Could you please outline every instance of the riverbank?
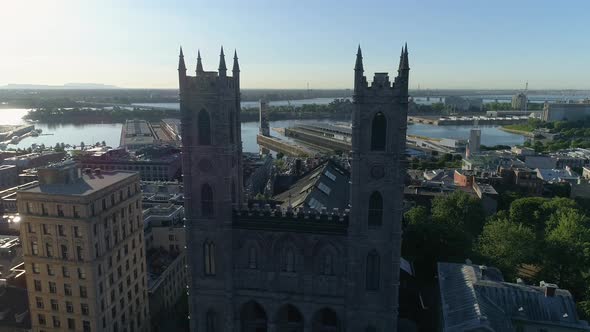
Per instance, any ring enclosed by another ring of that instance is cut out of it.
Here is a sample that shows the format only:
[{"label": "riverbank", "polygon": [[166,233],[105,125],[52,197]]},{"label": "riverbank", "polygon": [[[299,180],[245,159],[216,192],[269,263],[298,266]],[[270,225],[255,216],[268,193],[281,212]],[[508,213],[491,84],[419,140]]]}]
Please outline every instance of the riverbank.
[{"label": "riverbank", "polygon": [[516,134],[522,135],[526,137],[530,137],[532,138],[534,136],[532,132],[520,129],[516,129],[510,128],[507,126],[500,126],[499,129],[506,132]]}]

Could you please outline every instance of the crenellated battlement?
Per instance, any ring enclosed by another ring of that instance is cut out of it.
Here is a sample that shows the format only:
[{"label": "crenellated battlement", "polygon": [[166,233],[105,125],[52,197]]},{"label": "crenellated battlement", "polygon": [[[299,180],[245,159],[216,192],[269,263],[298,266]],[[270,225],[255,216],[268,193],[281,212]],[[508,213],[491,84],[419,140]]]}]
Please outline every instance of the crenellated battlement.
[{"label": "crenellated battlement", "polygon": [[319,212],[313,209],[305,209],[301,208],[293,209],[271,208],[270,204],[265,204],[262,208],[258,204],[254,204],[250,208],[246,203],[242,208],[233,210],[234,224],[239,227],[253,229],[283,231],[287,230],[291,231],[329,233],[345,234],[348,225],[349,215],[349,210],[334,209],[329,212],[325,207]]}]

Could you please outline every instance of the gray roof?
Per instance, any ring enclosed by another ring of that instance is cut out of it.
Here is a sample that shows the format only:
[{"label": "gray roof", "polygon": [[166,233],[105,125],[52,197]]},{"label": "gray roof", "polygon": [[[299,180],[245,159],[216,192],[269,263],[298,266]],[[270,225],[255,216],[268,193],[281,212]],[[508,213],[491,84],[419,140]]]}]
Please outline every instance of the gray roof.
[{"label": "gray roof", "polygon": [[20,192],[25,193],[57,195],[80,196],[85,196],[90,195],[116,183],[137,175],[137,172],[125,171],[101,171],[100,174],[83,174],[79,180],[73,183],[65,184],[42,184],[29,188],[21,190]]},{"label": "gray roof", "polygon": [[587,322],[578,319],[575,304],[571,295],[567,290],[557,289],[554,296],[546,296],[542,287],[504,282],[503,278],[499,270],[489,267],[468,264],[446,263],[438,263],[438,269],[442,314],[442,331],[470,331],[478,329],[485,329],[493,331],[515,331],[514,321],[525,321],[550,327],[571,328],[577,331],[590,331]]}]

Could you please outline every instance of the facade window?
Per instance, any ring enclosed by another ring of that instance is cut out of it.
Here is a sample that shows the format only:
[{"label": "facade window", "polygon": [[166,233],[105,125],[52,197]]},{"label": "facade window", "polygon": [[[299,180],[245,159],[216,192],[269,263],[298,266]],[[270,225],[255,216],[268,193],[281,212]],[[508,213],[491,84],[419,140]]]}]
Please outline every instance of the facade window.
[{"label": "facade window", "polygon": [[62,268],[62,273],[64,278],[69,278],[70,276],[69,270],[68,267],[64,266]]},{"label": "facade window", "polygon": [[87,288],[84,286],[80,286],[80,297],[83,298],[87,298]]},{"label": "facade window", "polygon": [[47,210],[44,204],[42,202],[41,206],[42,214],[43,216],[47,216],[48,214]]},{"label": "facade window", "polygon": [[58,225],[58,235],[61,236],[65,236],[64,226],[62,225]]},{"label": "facade window", "polygon": [[88,321],[83,321],[83,332],[91,332],[90,322]]},{"label": "facade window", "polygon": [[39,297],[36,297],[36,307],[43,310],[44,306],[43,298]]},{"label": "facade window", "polygon": [[31,214],[33,210],[33,204],[30,202],[26,202],[26,210],[27,214]]},{"label": "facade window", "polygon": [[53,323],[53,327],[60,327],[60,322],[59,317],[56,316],[52,316]]},{"label": "facade window", "polygon": [[67,321],[68,329],[71,330],[75,330],[75,319],[71,318],[68,318]]},{"label": "facade window", "polygon": [[34,287],[35,291],[40,292],[42,291],[42,285],[40,280],[34,280]]},{"label": "facade window", "polygon": [[69,284],[64,284],[64,294],[67,296],[72,296],[72,292],[71,285]]},{"label": "facade window", "polygon": [[86,274],[84,268],[78,268],[78,278],[83,280],[86,279]]},{"label": "facade window", "polygon": [[209,241],[204,244],[204,267],[205,275],[215,275],[215,246],[213,242]]},{"label": "facade window", "polygon": [[74,311],[72,302],[68,301],[66,301],[66,309],[67,313],[73,313]]},{"label": "facade window", "polygon": [[57,291],[57,289],[56,284],[57,283],[49,281],[51,282],[48,282],[49,286],[49,292],[52,293],[56,293]]},{"label": "facade window", "polygon": [[32,224],[31,223],[27,223],[27,227],[28,233],[35,233],[35,230]]},{"label": "facade window", "polygon": [[257,252],[256,247],[252,246],[249,248],[248,257],[248,267],[251,269],[257,269]]},{"label": "facade window", "polygon": [[370,227],[376,227],[382,225],[383,211],[383,200],[381,195],[378,191],[374,191],[371,195],[369,199],[368,222]]},{"label": "facade window", "polygon": [[39,251],[37,241],[31,241],[31,251],[32,255],[36,256],[39,255]]},{"label": "facade window", "polygon": [[207,111],[203,109],[198,114],[198,145],[211,145],[211,130],[210,117]]},{"label": "facade window", "polygon": [[53,248],[51,244],[47,243],[46,244],[46,253],[47,257],[53,257]]},{"label": "facade window", "polygon": [[289,248],[286,252],[285,255],[285,260],[284,271],[289,272],[295,272],[295,256],[293,250]]},{"label": "facade window", "polygon": [[62,259],[66,259],[65,260],[69,259],[68,254],[68,247],[65,245],[61,245],[60,247],[61,251],[61,255]]},{"label": "facade window", "polygon": [[77,256],[78,260],[84,260],[84,251],[82,246],[77,246],[76,248]]},{"label": "facade window", "polygon": [[73,228],[74,232],[74,236],[77,238],[81,238],[82,236],[82,235],[78,226],[74,226]]},{"label": "facade window", "polygon": [[44,235],[46,235],[50,234],[48,225],[46,224],[42,224],[42,230]]},{"label": "facade window", "polygon": [[47,264],[47,273],[49,276],[53,276],[55,275],[55,271],[51,265]]},{"label": "facade window", "polygon": [[46,321],[45,316],[44,314],[38,314],[38,321],[39,325],[46,325]]},{"label": "facade window", "polygon": [[88,304],[86,304],[82,303],[81,306],[81,313],[84,315],[89,315],[89,309]]},{"label": "facade window", "polygon": [[107,209],[106,204],[106,199],[103,198],[102,201],[102,210],[106,210]]},{"label": "facade window", "polygon": [[79,212],[76,206],[73,206],[72,209],[73,216],[74,218],[78,218],[80,217]]},{"label": "facade window", "polygon": [[64,213],[62,205],[59,205],[58,203],[57,208],[57,213],[59,217],[63,217],[64,215]]},{"label": "facade window", "polygon": [[385,150],[386,142],[387,121],[385,115],[381,112],[377,112],[372,120],[371,135],[371,150],[376,151],[381,151]]},{"label": "facade window", "polygon": [[374,291],[379,289],[380,285],[380,259],[379,255],[375,249],[368,254],[366,264],[366,289]]},{"label": "facade window", "polygon": [[32,263],[32,270],[34,274],[39,274],[40,272],[39,265],[36,263]]},{"label": "facade window", "polygon": [[201,210],[202,216],[207,217],[213,216],[214,214],[213,190],[209,184],[203,184],[201,188]]},{"label": "facade window", "polygon": [[58,311],[59,309],[58,301],[54,299],[51,299],[50,301],[51,305],[51,309],[54,311]]}]

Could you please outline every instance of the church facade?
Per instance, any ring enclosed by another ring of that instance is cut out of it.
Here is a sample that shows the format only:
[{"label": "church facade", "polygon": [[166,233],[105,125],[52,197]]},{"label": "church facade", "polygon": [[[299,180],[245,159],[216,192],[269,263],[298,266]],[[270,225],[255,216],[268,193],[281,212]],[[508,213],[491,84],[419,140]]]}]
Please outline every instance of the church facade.
[{"label": "church facade", "polygon": [[191,331],[216,332],[251,331],[255,332],[296,331],[397,331],[397,321],[404,164],[409,68],[407,47],[402,50],[397,76],[391,81],[387,73],[375,73],[370,85],[364,75],[362,54],[359,46],[354,73],[354,100],[350,210],[314,212],[298,210],[272,210],[268,207],[247,207],[242,196],[242,152],[240,126],[240,71],[237,54],[234,54],[233,67],[229,77],[222,48],[217,71],[204,71],[199,53],[195,76],[188,76],[183,54],[180,50],[179,72],[186,224],[190,276],[189,295]]}]

